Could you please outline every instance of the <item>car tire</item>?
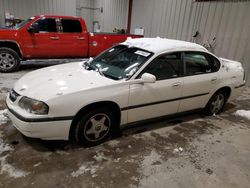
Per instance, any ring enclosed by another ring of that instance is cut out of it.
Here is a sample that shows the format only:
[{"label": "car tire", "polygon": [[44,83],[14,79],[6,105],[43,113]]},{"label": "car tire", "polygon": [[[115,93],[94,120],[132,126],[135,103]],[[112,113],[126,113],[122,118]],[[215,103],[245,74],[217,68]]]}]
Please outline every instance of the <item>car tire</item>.
[{"label": "car tire", "polygon": [[216,115],[223,111],[223,109],[227,100],[227,96],[225,91],[224,90],[220,90],[216,92],[211,98],[207,104],[204,110],[204,113],[207,115]]},{"label": "car tire", "polygon": [[100,109],[95,109],[91,110],[87,113],[80,117],[76,125],[74,135],[75,140],[78,144],[89,147],[98,145],[104,142],[109,139],[112,135],[114,131],[114,126],[116,122],[116,118],[115,118],[110,110],[106,108],[98,108]]},{"label": "car tire", "polygon": [[17,70],[19,70],[18,69],[20,65],[20,58],[18,54],[13,50],[9,48],[5,48],[4,47],[0,48],[0,72],[5,73],[13,72]]}]

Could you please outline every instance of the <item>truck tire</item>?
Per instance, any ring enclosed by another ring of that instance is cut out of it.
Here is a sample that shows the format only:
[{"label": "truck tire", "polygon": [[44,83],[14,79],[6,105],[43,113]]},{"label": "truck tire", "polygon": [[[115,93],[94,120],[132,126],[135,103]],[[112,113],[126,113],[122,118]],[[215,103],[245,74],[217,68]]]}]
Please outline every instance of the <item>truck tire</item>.
[{"label": "truck tire", "polygon": [[17,70],[19,70],[18,69],[20,65],[20,58],[18,54],[13,50],[9,48],[1,47],[0,50],[0,72],[5,73],[13,72]]},{"label": "truck tire", "polygon": [[75,129],[74,137],[76,142],[81,145],[89,147],[98,145],[104,142],[112,136],[114,129],[113,130],[116,120],[112,112],[107,108],[105,108],[101,107],[103,108],[99,108],[91,110],[87,113],[86,114],[82,114],[82,116],[78,121],[76,126]]}]

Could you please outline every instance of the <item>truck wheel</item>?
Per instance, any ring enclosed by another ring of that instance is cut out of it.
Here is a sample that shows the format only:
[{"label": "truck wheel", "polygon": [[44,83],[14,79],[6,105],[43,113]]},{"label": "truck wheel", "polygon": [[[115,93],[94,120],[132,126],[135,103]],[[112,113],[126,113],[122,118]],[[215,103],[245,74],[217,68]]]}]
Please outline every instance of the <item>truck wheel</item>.
[{"label": "truck wheel", "polygon": [[101,108],[99,109],[91,110],[86,114],[82,116],[79,120],[76,126],[74,135],[77,143],[87,147],[99,145],[105,141],[110,138],[113,132],[114,122],[115,124],[116,120],[109,109],[105,108]]},{"label": "truck wheel", "polygon": [[12,72],[18,70],[18,69],[20,65],[20,58],[18,54],[13,50],[9,48],[0,48],[0,72],[9,73],[7,72]]},{"label": "truck wheel", "polygon": [[225,91],[221,90],[219,91],[217,91],[211,98],[205,108],[204,111],[206,115],[215,115],[220,113],[223,109],[225,105],[227,99]]}]

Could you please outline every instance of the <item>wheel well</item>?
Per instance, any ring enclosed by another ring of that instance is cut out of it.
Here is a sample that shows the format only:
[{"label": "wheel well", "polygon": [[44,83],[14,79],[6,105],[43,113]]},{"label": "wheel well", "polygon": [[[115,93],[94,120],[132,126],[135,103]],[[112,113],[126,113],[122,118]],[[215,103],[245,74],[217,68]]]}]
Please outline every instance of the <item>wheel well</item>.
[{"label": "wheel well", "polygon": [[225,91],[227,99],[230,97],[231,92],[231,88],[229,87],[224,87],[219,89],[215,92],[221,91]]},{"label": "wheel well", "polygon": [[13,50],[18,54],[20,58],[22,58],[22,54],[20,50],[18,45],[16,44],[18,43],[6,41],[0,41],[0,47],[2,47],[9,48]]},{"label": "wheel well", "polygon": [[120,108],[115,102],[109,101],[101,101],[103,102],[98,102],[90,104],[84,107],[80,110],[77,113],[74,117],[70,127],[69,138],[71,140],[73,139],[75,126],[76,126],[78,121],[82,115],[83,114],[91,110],[95,109],[99,107],[105,107],[111,109],[115,116],[117,121],[116,120],[115,127],[115,131],[119,131],[120,127],[120,121],[121,115]]}]

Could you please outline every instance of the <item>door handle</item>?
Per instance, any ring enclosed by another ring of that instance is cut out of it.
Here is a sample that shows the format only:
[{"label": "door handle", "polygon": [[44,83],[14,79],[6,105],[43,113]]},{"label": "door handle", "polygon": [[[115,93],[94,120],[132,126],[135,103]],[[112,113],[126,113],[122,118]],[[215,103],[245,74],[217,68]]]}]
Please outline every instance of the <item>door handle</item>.
[{"label": "door handle", "polygon": [[172,87],[179,87],[181,84],[181,82],[177,82],[173,84]]},{"label": "door handle", "polygon": [[52,40],[58,40],[59,38],[60,37],[53,36],[49,38]]},{"label": "door handle", "polygon": [[211,82],[213,82],[217,80],[217,77],[215,77],[211,79]]},{"label": "door handle", "polygon": [[85,40],[85,37],[78,37],[79,40]]}]

